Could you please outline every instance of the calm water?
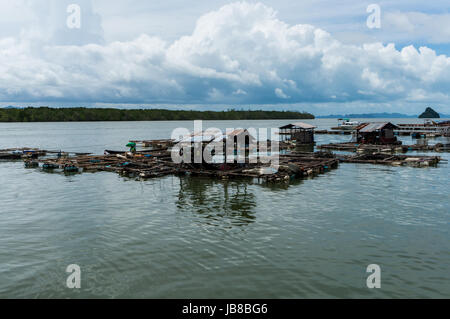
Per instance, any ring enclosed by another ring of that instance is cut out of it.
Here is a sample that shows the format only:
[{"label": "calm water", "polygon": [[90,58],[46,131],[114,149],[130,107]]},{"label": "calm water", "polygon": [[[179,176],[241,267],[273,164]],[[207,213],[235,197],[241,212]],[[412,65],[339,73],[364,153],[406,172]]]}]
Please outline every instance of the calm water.
[{"label": "calm water", "polygon": [[[351,297],[436,298],[450,297],[450,252],[449,165],[441,164],[436,168],[418,168],[344,164],[337,169],[316,178],[293,182],[290,186],[265,186],[246,181],[169,177],[144,181],[125,179],[113,173],[89,173],[70,176],[44,173],[38,170],[24,170],[22,162],[0,162],[0,297],[7,298],[259,298]],[[123,149],[129,139],[146,139],[167,138],[175,127],[192,127],[192,122],[110,122],[106,123],[56,123],[0,124],[0,148],[23,146],[72,151],[89,151],[102,154],[104,149]],[[205,122],[207,127],[277,127],[290,121]],[[366,267],[374,262],[382,268],[382,288],[377,290],[366,289]],[[66,288],[66,267],[71,264],[79,264],[82,272],[82,289],[74,291]],[[317,142],[346,141],[350,136],[319,136]],[[334,126],[337,120],[311,120],[322,129]],[[443,158],[449,159],[450,153],[442,153]],[[394,122],[413,122],[409,119]],[[408,136],[404,141],[413,142]]]}]

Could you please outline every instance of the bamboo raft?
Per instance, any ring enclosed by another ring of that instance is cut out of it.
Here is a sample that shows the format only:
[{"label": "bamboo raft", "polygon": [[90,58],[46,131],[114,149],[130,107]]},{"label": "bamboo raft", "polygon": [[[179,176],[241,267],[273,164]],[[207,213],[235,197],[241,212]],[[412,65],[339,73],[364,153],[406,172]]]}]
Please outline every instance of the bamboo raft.
[{"label": "bamboo raft", "polygon": [[276,167],[272,167],[261,164],[248,164],[242,167],[237,168],[232,165],[224,164],[231,168],[230,170],[209,170],[193,168],[187,168],[185,172],[191,175],[216,177],[224,179],[234,177],[242,177],[253,178],[267,182],[277,182],[288,181],[295,178],[303,178],[317,175],[338,167],[339,162],[333,154],[317,152],[318,153],[295,153],[287,155],[281,155],[279,159],[279,163]]},{"label": "bamboo raft", "polygon": [[0,149],[0,159],[5,160],[15,160],[35,158],[46,156],[50,154],[62,156],[67,156],[71,154],[74,155],[87,155],[91,153],[64,152],[60,150],[59,151],[53,150],[42,150],[38,148],[29,148],[26,147],[22,148],[18,148]]},{"label": "bamboo raft", "polygon": [[431,151],[440,152],[449,150],[444,144],[438,143],[434,145],[421,144],[407,145],[385,145],[365,144],[361,144],[350,142],[345,142],[343,143],[334,143],[321,145],[317,146],[318,149],[327,150],[333,150],[364,153],[367,152],[388,152],[392,153],[397,152],[401,152],[405,153],[409,151]]},{"label": "bamboo raft", "polygon": [[[77,173],[88,172],[114,172],[123,176],[141,179],[155,178],[170,175],[180,175],[205,176],[224,179],[233,178],[250,178],[265,182],[288,182],[292,179],[310,177],[327,172],[338,167],[339,163],[351,163],[374,164],[400,166],[405,165],[416,167],[424,167],[437,165],[442,159],[437,156],[417,156],[395,155],[377,151],[354,155],[336,155],[330,152],[299,152],[291,151],[283,155],[279,155],[276,165],[270,166],[261,162],[262,158],[256,163],[210,163],[193,164],[183,163],[178,164],[173,162],[170,149],[163,148],[138,152],[134,154],[119,151],[113,154],[93,155],[86,153],[71,153],[59,151],[48,151],[35,148],[17,148],[13,149],[0,150],[0,155],[5,153],[4,160],[23,160],[26,168],[40,168],[44,171],[51,172]],[[343,147],[351,148],[353,143],[344,143]],[[157,143],[154,144],[159,147],[164,146]],[[270,159],[267,155],[264,159]]]},{"label": "bamboo raft", "polygon": [[[437,131],[433,132],[424,132],[420,131],[416,132],[410,131],[394,130],[395,134],[401,136],[416,136],[428,138],[432,138],[436,137],[445,136],[445,133]],[[315,134],[328,135],[351,135],[356,131],[354,130],[340,130],[336,128],[337,129],[325,130],[327,129],[321,130],[315,130]]]},{"label": "bamboo raft", "polygon": [[350,156],[346,155],[339,155],[338,157],[340,162],[345,163],[375,164],[387,165],[396,166],[406,166],[421,167],[436,166],[442,159],[438,156],[416,156],[396,155],[380,153],[373,153],[371,154],[363,154]]},{"label": "bamboo raft", "polygon": [[350,142],[345,142],[343,143],[334,143],[321,145],[317,146],[318,149],[329,150],[335,150],[353,152],[361,151],[382,152],[388,152],[405,151],[409,150],[407,146],[397,145],[384,145],[362,144]]},{"label": "bamboo raft", "polygon": [[[141,151],[141,153],[150,152],[157,150],[167,150],[171,148],[176,144],[175,140],[171,139],[162,139],[158,140],[131,140],[128,142],[135,143],[144,148],[148,148],[150,149]],[[295,144],[289,141],[279,141],[278,146],[280,150],[289,150],[295,148],[296,146]],[[264,146],[257,143],[255,150],[259,152],[259,151],[264,152],[271,148],[272,142],[271,140],[267,140]]]},{"label": "bamboo raft", "polygon": [[40,150],[36,148],[11,148],[9,149],[4,149],[0,150],[0,160],[20,160],[26,158],[37,158],[41,156],[45,156],[47,153],[47,151]]},{"label": "bamboo raft", "polygon": [[44,170],[62,170],[69,173],[80,172],[98,172],[102,171],[115,172],[123,176],[145,179],[173,175],[184,175],[218,177],[223,179],[239,177],[248,178],[255,178],[267,182],[289,181],[290,179],[311,176],[325,172],[333,168],[337,168],[339,162],[333,155],[321,153],[313,153],[282,155],[276,168],[269,167],[261,163],[242,163],[210,164],[206,165],[198,164],[176,164],[171,161],[170,151],[164,153],[152,154],[122,155],[118,154],[112,155],[88,155],[37,160]]},{"label": "bamboo raft", "polygon": [[171,139],[161,139],[157,140],[131,140],[129,141],[146,148],[151,147],[153,148],[166,149],[175,145],[175,140]]}]

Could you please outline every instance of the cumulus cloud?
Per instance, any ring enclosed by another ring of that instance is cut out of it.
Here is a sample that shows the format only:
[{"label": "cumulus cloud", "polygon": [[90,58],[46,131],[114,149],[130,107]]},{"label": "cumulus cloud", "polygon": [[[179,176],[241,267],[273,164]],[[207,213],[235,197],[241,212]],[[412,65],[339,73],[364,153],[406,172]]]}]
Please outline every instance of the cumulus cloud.
[{"label": "cumulus cloud", "polygon": [[276,96],[282,99],[289,99],[290,97],[285,94],[282,89],[278,88],[276,88],[275,91]]},{"label": "cumulus cloud", "polygon": [[[133,41],[102,44],[91,37],[83,38],[83,45],[71,45],[58,41],[37,43],[38,34],[23,31],[20,37],[0,38],[0,100],[24,102],[40,101],[126,103],[289,103],[312,102],[316,103],[364,101],[368,102],[405,101],[425,101],[433,99],[449,100],[450,78],[450,57],[437,54],[427,47],[416,48],[411,45],[400,50],[392,44],[373,43],[361,45],[346,45],[338,41],[325,31],[310,25],[289,25],[278,19],[275,10],[260,3],[254,4],[243,2],[226,5],[199,18],[192,34],[168,43],[159,38],[142,35]],[[100,22],[93,17],[96,26],[94,34],[101,35]]]}]

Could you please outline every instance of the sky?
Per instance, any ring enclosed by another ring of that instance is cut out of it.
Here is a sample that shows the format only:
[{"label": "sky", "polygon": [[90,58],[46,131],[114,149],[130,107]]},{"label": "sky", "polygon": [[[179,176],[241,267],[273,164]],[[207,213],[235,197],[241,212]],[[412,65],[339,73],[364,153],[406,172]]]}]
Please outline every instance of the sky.
[{"label": "sky", "polygon": [[25,105],[118,107],[122,108],[161,107],[176,109],[220,110],[230,108],[309,111],[317,115],[357,113],[393,112],[416,114],[430,106],[439,112],[450,114],[450,2],[405,0],[387,1],[329,1],[323,0],[279,1],[169,0],[164,1],[132,0],[113,1],[99,0],[0,0],[0,106]]}]

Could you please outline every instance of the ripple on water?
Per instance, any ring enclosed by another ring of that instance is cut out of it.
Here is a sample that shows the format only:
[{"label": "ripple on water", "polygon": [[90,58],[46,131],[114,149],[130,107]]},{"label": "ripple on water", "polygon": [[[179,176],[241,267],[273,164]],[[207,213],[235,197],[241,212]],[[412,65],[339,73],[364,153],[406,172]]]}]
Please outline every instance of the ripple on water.
[{"label": "ripple on water", "polygon": [[[140,182],[105,173],[65,176],[24,169],[21,163],[0,163],[0,174],[2,178],[0,222],[0,297],[79,298],[83,297],[218,298],[381,297],[407,298],[414,297],[444,297],[450,294],[448,270],[450,265],[449,240],[449,211],[445,199],[449,197],[448,165],[423,169],[344,164],[338,169],[312,179],[294,182],[289,186],[263,186],[250,182],[170,177]],[[149,124],[139,123],[132,129],[125,123],[111,124],[75,124],[60,138],[66,124],[37,128],[33,137],[16,126],[15,133],[0,139],[6,147],[31,143],[46,146],[50,137],[55,145],[83,146],[93,144],[88,140],[94,131],[99,137],[95,145],[110,145],[118,148],[117,142],[125,138],[165,138],[168,129],[152,122],[152,129],[158,136],[149,136]],[[73,263],[80,264],[83,278],[81,291],[72,291],[65,288],[66,266]],[[367,264],[378,263],[382,268],[382,290],[370,292],[365,285]],[[92,151],[104,151],[93,146]]]}]

